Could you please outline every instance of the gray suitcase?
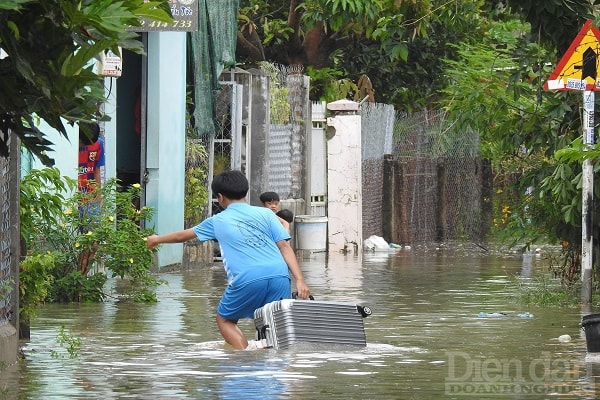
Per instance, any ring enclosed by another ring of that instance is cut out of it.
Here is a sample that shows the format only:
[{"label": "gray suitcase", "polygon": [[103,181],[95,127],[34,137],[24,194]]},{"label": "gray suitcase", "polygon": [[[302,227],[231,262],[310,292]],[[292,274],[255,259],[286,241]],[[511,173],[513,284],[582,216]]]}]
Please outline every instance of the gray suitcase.
[{"label": "gray suitcase", "polygon": [[293,299],[285,299],[269,303],[254,311],[254,322],[257,332],[257,339],[266,341],[267,346],[276,349],[286,349],[298,345],[306,345],[313,347],[320,344],[325,345],[329,348],[333,346],[353,346],[362,347],[366,346],[366,337],[362,320],[372,313],[369,308],[350,303]]}]

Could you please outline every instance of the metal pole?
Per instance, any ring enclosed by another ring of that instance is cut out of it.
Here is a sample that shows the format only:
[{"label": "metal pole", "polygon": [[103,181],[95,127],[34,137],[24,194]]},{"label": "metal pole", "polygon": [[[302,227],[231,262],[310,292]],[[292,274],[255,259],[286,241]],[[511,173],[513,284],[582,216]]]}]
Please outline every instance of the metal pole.
[{"label": "metal pole", "polygon": [[[593,167],[591,159],[586,159],[583,164],[582,177],[582,255],[581,259],[582,279],[582,304],[588,304],[591,302],[593,247],[592,214],[593,206]],[[585,90],[583,96],[584,109],[583,116],[583,143],[586,148],[594,144],[594,91]]]}]

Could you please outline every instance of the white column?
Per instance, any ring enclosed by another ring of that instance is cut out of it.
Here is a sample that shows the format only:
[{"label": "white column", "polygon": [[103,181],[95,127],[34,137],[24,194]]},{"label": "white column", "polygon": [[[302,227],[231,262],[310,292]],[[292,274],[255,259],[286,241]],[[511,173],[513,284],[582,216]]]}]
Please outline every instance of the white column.
[{"label": "white column", "polygon": [[362,249],[362,181],[361,148],[361,118],[358,112],[358,103],[347,100],[340,100],[326,105],[333,115],[327,119],[327,148],[328,208],[328,249],[329,253],[342,251],[360,253]]},{"label": "white column", "polygon": [[[148,181],[146,187],[146,205],[155,208],[155,216],[148,226],[153,227],[157,233],[161,234],[183,229],[184,219],[184,171],[185,149],[186,51],[186,32],[149,32],[148,37],[148,84],[147,107],[147,139],[146,164],[148,172]],[[161,247],[158,254],[158,267],[183,262],[183,244],[170,244]]]}]

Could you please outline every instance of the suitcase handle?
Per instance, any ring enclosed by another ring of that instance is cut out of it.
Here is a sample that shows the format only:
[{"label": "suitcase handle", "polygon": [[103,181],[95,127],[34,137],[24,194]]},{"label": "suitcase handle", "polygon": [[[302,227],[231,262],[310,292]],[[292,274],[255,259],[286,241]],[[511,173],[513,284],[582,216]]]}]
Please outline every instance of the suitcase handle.
[{"label": "suitcase handle", "polygon": [[[298,293],[299,292],[296,291],[292,292],[292,299],[294,299],[294,300],[298,298]],[[309,295],[309,300],[314,300],[314,299],[313,295]]]},{"label": "suitcase handle", "polygon": [[[366,306],[356,305],[357,310],[360,315],[364,318],[368,317],[368,316],[372,315],[372,311],[370,307]],[[298,292],[294,291],[293,293],[292,291],[292,299],[296,300],[298,296]],[[312,295],[308,295],[310,300],[314,300],[314,298]]]}]

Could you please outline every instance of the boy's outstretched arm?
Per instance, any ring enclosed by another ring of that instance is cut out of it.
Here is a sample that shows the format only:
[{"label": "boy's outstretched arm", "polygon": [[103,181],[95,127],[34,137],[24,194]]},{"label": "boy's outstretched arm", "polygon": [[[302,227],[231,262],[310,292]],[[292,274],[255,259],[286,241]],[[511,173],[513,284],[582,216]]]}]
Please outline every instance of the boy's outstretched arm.
[{"label": "boy's outstretched arm", "polygon": [[298,296],[303,299],[308,299],[310,295],[310,290],[306,284],[302,273],[295,255],[292,248],[287,240],[282,240],[277,242],[277,245],[288,267],[294,278],[296,283],[296,288],[298,292]]},{"label": "boy's outstretched arm", "polygon": [[182,230],[169,233],[162,235],[151,235],[146,238],[147,249],[152,249],[161,244],[166,243],[181,243],[195,238],[196,236],[192,228]]}]

